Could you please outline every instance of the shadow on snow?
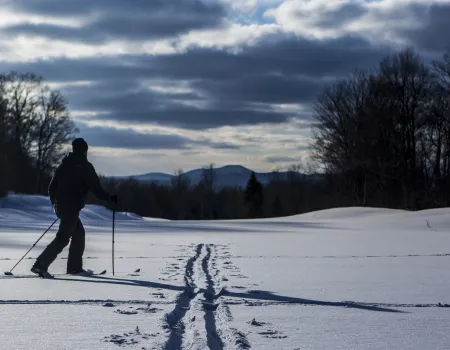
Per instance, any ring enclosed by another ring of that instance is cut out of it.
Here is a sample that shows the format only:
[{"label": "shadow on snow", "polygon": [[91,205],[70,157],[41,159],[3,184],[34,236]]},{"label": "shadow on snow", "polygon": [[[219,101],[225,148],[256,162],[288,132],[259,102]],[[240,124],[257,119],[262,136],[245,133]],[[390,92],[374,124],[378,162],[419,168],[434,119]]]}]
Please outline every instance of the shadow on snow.
[{"label": "shadow on snow", "polygon": [[[224,290],[214,297],[216,299],[222,296],[236,298],[240,298],[246,300],[259,300],[284,303],[289,304],[314,305],[349,308],[371,311],[397,313],[407,313],[404,311],[377,306],[376,304],[363,303],[359,303],[351,301],[341,302],[336,302],[316,300],[278,295],[268,291],[251,290],[247,292],[233,292]],[[80,279],[55,277],[54,280],[92,283],[101,284],[108,284],[143,287],[150,288],[156,288],[183,292],[186,290],[186,286],[179,286],[163,283],[139,280],[124,279],[100,276],[94,276]],[[195,293],[204,293],[206,290],[200,289]]]}]

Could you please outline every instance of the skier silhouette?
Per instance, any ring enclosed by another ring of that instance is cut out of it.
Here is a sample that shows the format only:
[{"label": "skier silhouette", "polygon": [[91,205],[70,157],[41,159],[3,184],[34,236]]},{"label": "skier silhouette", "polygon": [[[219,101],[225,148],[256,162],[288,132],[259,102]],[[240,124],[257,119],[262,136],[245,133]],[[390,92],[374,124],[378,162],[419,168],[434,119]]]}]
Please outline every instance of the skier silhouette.
[{"label": "skier silhouette", "polygon": [[48,268],[62,251],[70,242],[69,253],[67,263],[67,274],[84,274],[88,273],[83,269],[83,263],[82,258],[85,247],[85,231],[82,223],[79,217],[80,211],[85,207],[85,200],[89,190],[98,198],[108,202],[117,203],[117,196],[108,194],[102,187],[98,176],[93,166],[87,159],[88,145],[84,139],[80,138],[76,138],[72,143],[72,152],[65,156],[55,172],[49,186],[49,196],[56,215],[60,220],[59,229],[54,239],[36,260],[31,271],[42,277],[49,277]]}]

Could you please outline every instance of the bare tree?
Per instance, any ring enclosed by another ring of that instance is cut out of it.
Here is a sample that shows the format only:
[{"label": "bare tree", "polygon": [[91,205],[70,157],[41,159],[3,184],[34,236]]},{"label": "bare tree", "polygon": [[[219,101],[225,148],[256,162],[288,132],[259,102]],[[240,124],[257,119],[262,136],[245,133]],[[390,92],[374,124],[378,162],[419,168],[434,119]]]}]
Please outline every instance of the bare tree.
[{"label": "bare tree", "polygon": [[6,114],[6,102],[0,93],[0,197],[7,194],[9,186],[9,175],[10,167],[8,163],[8,142],[9,136],[7,131]]},{"label": "bare tree", "polygon": [[39,104],[34,112],[35,120],[35,126],[33,132],[33,137],[32,148],[36,166],[37,172],[36,191],[40,193],[42,185],[42,178],[45,173],[49,173],[55,166],[60,159],[64,151],[66,151],[65,146],[69,141],[77,130],[69,115],[67,104],[59,90],[52,90],[47,87],[42,87],[39,98]]},{"label": "bare tree", "polygon": [[32,131],[35,125],[35,111],[39,104],[39,92],[42,82],[41,77],[31,73],[22,73],[13,72],[0,76],[2,91],[4,98],[7,102],[7,117],[8,123],[11,129],[11,136],[14,146],[18,147],[25,155],[31,147],[32,140]]},{"label": "bare tree", "polygon": [[182,169],[175,172],[175,176],[171,180],[172,194],[174,197],[174,207],[175,215],[176,219],[182,219],[186,218],[188,208],[187,197],[190,185],[189,179]]},{"label": "bare tree", "polygon": [[39,193],[44,192],[42,187],[44,175],[48,177],[51,170],[61,157],[66,143],[76,130],[68,112],[67,103],[59,91],[51,89],[43,83],[43,77],[30,73],[11,72],[7,74],[0,75],[0,101],[4,107],[3,128],[8,137],[8,159],[9,169],[13,176],[12,190]]},{"label": "bare tree", "polygon": [[344,181],[342,185],[343,193],[349,194],[349,201],[356,200],[361,203],[365,203],[365,190],[364,186],[366,175],[367,160],[365,156],[365,139],[364,134],[369,129],[367,115],[365,111],[370,82],[368,74],[363,72],[357,72],[349,78],[342,80],[326,88],[322,95],[318,99],[314,108],[314,116],[317,121],[313,131],[313,159],[322,164],[326,172],[331,174],[338,173],[345,174]]},{"label": "bare tree", "polygon": [[426,117],[427,103],[432,83],[432,78],[430,69],[426,67],[418,54],[413,49],[409,48],[394,55],[389,56],[382,60],[380,64],[380,76],[388,81],[391,87],[390,92],[390,98],[391,117],[396,121],[396,129],[398,137],[397,141],[400,147],[401,172],[404,177],[403,186],[404,203],[410,208],[416,208],[417,204],[417,191],[418,187],[417,170],[417,158],[418,136],[423,131],[426,126]]},{"label": "bare tree", "polygon": [[437,60],[433,61],[433,69],[437,81],[444,91],[446,91],[450,94],[450,52],[443,55],[442,60]]}]

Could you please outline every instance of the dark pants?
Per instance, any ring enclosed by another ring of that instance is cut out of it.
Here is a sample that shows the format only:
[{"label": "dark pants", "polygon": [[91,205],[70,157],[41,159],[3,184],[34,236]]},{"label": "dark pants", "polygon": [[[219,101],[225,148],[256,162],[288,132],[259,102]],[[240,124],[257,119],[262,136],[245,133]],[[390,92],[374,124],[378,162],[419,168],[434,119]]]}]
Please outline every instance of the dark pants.
[{"label": "dark pants", "polygon": [[70,239],[71,239],[67,264],[67,272],[81,271],[82,267],[82,258],[85,247],[85,231],[78,214],[61,217],[59,228],[55,238],[47,247],[37,259],[37,260],[46,270],[56,258],[69,243]]}]

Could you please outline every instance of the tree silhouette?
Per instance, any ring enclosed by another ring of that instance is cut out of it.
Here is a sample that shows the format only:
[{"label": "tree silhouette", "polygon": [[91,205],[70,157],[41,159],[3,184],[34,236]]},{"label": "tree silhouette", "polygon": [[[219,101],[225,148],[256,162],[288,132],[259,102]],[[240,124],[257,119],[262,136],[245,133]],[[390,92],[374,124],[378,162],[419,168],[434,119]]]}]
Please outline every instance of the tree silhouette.
[{"label": "tree silhouette", "polygon": [[255,172],[252,171],[247,184],[244,194],[244,199],[247,206],[249,213],[250,218],[262,217],[262,209],[264,200],[263,193],[263,186],[257,178]]}]

